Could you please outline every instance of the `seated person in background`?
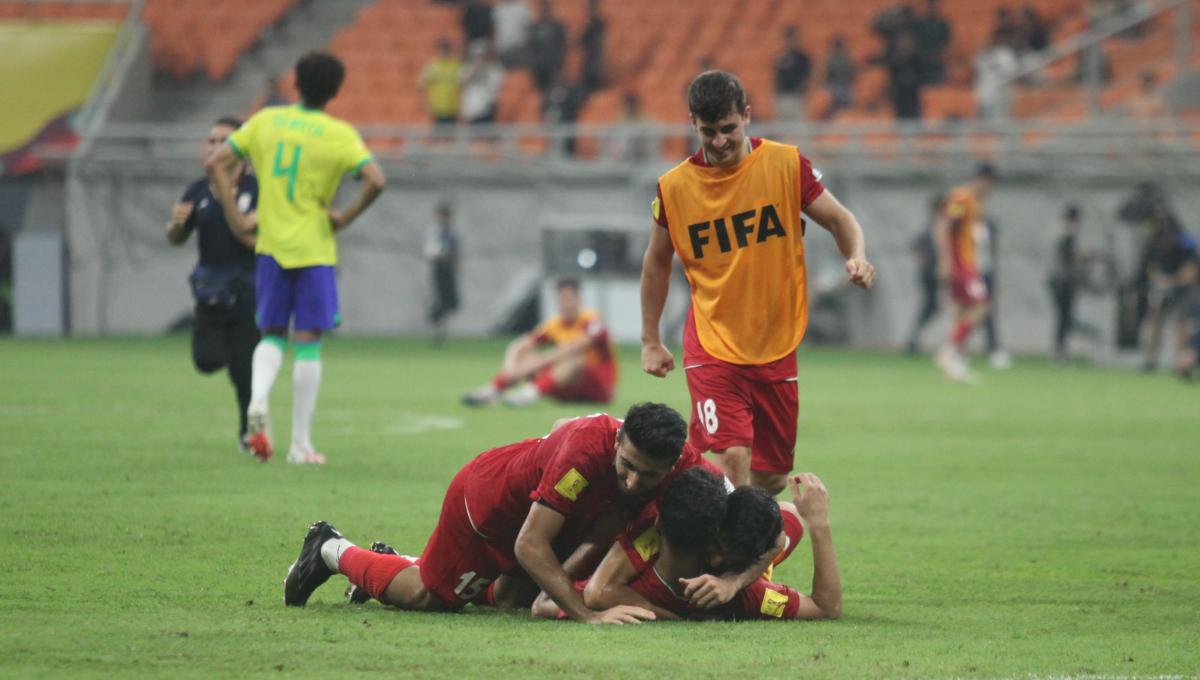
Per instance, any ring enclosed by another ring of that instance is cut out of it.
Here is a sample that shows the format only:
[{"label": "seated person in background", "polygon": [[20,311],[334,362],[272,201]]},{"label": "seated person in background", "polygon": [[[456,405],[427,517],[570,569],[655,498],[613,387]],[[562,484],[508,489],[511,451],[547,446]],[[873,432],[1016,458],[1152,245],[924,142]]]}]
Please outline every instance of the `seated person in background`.
[{"label": "seated person in background", "polygon": [[509,406],[526,406],[534,404],[540,396],[548,396],[559,401],[608,403],[612,400],[617,377],[615,354],[606,326],[595,311],[581,308],[579,281],[565,278],[556,284],[557,315],[545,321],[533,331],[517,338],[507,348],[501,370],[491,381],[464,395],[463,400],[468,406],[490,406],[502,400]]},{"label": "seated person in background", "polygon": [[[828,495],[819,478],[807,472],[788,479],[795,503],[777,503],[758,487],[740,487],[722,501],[722,483],[705,470],[692,469],[673,481],[658,502],[659,516],[644,513],[619,538],[590,579],[575,583],[583,591],[585,603],[622,602],[649,609],[660,619],[805,619],[838,618],[841,612],[841,585],[828,526]],[[814,555],[814,572],[811,598],[763,576],[732,592],[722,592],[723,587],[711,573],[740,569],[764,554],[776,554],[771,567],[788,557],[804,534],[801,519],[809,525]],[[552,600],[542,594],[534,604],[534,616],[562,618]]]}]

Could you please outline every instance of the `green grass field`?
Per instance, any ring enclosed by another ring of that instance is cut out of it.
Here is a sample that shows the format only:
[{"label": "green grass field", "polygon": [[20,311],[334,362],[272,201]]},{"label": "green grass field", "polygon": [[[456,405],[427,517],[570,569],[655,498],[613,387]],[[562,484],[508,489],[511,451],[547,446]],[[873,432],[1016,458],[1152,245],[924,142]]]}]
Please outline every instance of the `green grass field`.
[{"label": "green grass field", "polygon": [[[444,485],[461,465],[485,448],[544,433],[556,418],[579,411],[546,404],[526,410],[466,410],[457,397],[490,374],[503,346],[496,342],[453,343],[438,352],[414,341],[332,339],[325,345],[325,376],[314,437],[331,462],[323,469],[256,463],[234,451],[234,397],[225,377],[194,374],[185,338],[48,342],[0,341],[0,555],[0,675],[231,676],[285,672],[327,677],[371,671],[418,677],[971,677],[1200,675],[1200,389],[1165,376],[1049,368],[1031,359],[973,389],[946,384],[927,360],[808,348],[801,353],[801,419],[796,468],[818,472],[830,487],[834,538],[845,584],[845,618],[832,623],[655,624],[606,628],[529,620],[524,613],[470,609],[459,615],[414,614],[342,603],[343,578],[335,577],[304,610],[283,607],[281,581],[311,520],[327,518],[359,544],[384,538],[405,552],[419,552],[437,517]],[[690,409],[682,374],[661,382],[638,373],[635,349],[625,348],[617,414],[637,400],[659,400]],[[273,395],[276,439],[286,441],[290,416],[290,361]],[[779,579],[808,591],[811,559],[806,544],[777,572]]]}]

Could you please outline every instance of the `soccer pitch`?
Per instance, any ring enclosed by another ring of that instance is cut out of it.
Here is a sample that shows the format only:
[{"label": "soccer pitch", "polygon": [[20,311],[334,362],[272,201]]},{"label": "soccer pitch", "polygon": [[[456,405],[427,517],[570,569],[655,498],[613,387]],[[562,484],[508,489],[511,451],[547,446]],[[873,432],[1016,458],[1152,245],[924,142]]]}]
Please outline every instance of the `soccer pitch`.
[{"label": "soccer pitch", "polygon": [[[5,571],[0,588],[0,675],[237,676],[283,672],[325,677],[387,671],[411,677],[931,677],[1196,675],[1200,665],[1200,389],[1171,378],[1077,368],[1054,370],[1032,359],[1005,373],[983,373],[984,386],[969,388],[946,384],[927,359],[805,348],[800,357],[801,419],[796,469],[818,472],[830,489],[832,527],[845,589],[844,617],[836,622],[674,623],[605,627],[528,620],[526,613],[469,609],[461,614],[417,614],[343,604],[344,578],[332,578],[303,610],[283,607],[281,581],[311,520],[328,519],[359,545],[385,539],[402,552],[417,553],[436,520],[445,486],[459,466],[486,448],[545,433],[556,418],[589,411],[545,404],[528,409],[467,410],[458,395],[492,375],[503,347],[500,342],[456,342],[436,351],[417,341],[331,339],[324,349],[325,374],[313,437],[331,463],[322,469],[289,467],[279,457],[264,466],[235,451],[234,395],[224,375],[204,378],[192,371],[186,337],[140,340],[0,341],[0,503]],[[637,400],[666,401],[687,414],[688,396],[681,371],[659,381],[639,373],[636,348],[625,347],[615,415]],[[276,442],[287,442],[290,416],[290,369],[285,365],[272,401]],[[776,573],[777,579],[809,591],[811,554],[806,541]]]}]

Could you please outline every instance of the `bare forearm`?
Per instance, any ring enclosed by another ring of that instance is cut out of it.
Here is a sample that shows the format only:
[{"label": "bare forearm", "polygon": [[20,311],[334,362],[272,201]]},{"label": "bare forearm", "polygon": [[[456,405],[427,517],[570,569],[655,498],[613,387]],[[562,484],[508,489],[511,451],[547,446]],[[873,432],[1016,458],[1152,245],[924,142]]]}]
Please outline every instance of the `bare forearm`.
[{"label": "bare forearm", "polygon": [[814,567],[811,598],[828,618],[838,618],[842,611],[842,589],[839,571],[829,525],[826,523],[809,525],[808,530],[813,553]]},{"label": "bare forearm", "polygon": [[519,541],[517,547],[517,558],[521,565],[530,576],[541,588],[570,618],[577,620],[587,620],[593,613],[585,604],[582,596],[574,587],[555,555],[549,543],[542,541]]},{"label": "bare forearm", "polygon": [[866,252],[865,236],[861,227],[853,213],[846,210],[841,214],[827,227],[833,236],[840,252],[847,259],[866,259]]},{"label": "bare forearm", "polygon": [[627,585],[611,585],[601,589],[586,589],[584,596],[586,605],[591,608],[597,610],[607,609],[621,605],[628,605],[642,607],[651,611],[660,619],[675,620],[680,619],[674,613],[652,604],[645,598]]},{"label": "bare forearm", "polygon": [[343,212],[343,222],[341,228],[343,231],[376,200],[382,192],[382,188],[371,183],[367,183],[362,189],[352,202]]},{"label": "bare forearm", "polygon": [[660,327],[659,326],[669,290],[670,260],[664,261],[648,249],[644,258],[641,280],[640,293],[642,316],[642,344],[656,344],[661,343]]},{"label": "bare forearm", "polygon": [[184,243],[187,237],[187,233],[184,228],[183,224],[173,222],[169,222],[167,229],[167,240],[173,245],[178,245]]}]

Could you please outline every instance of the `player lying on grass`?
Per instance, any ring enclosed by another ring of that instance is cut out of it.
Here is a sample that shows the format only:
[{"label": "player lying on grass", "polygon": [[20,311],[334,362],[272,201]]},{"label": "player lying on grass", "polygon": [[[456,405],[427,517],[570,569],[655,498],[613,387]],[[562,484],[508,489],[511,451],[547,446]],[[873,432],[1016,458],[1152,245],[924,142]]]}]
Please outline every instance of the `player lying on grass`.
[{"label": "player lying on grass", "polygon": [[463,396],[464,403],[471,406],[490,406],[501,400],[509,406],[530,406],[542,395],[563,402],[609,403],[613,398],[617,375],[615,353],[606,325],[596,312],[582,307],[578,280],[564,279],[556,284],[556,300],[558,314],[545,321],[534,330],[515,339],[507,347],[500,372],[490,381]]},{"label": "player lying on grass", "polygon": [[[660,516],[653,518],[648,512],[629,526],[589,580],[576,583],[589,607],[632,605],[652,610],[658,619],[814,619],[839,618],[842,602],[840,578],[829,531],[827,490],[816,476],[806,472],[789,478],[794,504],[778,503],[757,487],[740,487],[723,502],[719,482],[704,470],[692,469],[672,482],[659,501]],[[801,520],[808,525],[813,547],[814,570],[811,596],[806,596],[789,587],[760,577],[722,603],[715,589],[706,588],[715,578],[712,573],[738,568],[755,559],[751,557],[764,549],[777,565],[791,553],[804,533]],[[543,595],[534,603],[533,615],[551,618],[561,616],[553,601]],[[779,552],[778,539],[781,532],[786,536],[786,546]]]},{"label": "player lying on grass", "polygon": [[[631,407],[624,421],[602,414],[566,421],[548,436],[486,451],[464,467],[450,483],[437,526],[419,559],[358,549],[326,522],[313,523],[285,581],[285,604],[299,606],[334,573],[340,573],[381,603],[411,610],[438,611],[459,609],[469,602],[509,607],[529,607],[539,590],[545,591],[569,617],[586,622],[622,622],[653,618],[653,613],[641,608],[620,606],[601,611],[587,608],[571,580],[590,573],[621,526],[655,498],[668,481],[691,467],[712,465],[691,448],[685,450],[686,426],[679,414],[665,405],[644,403]],[[764,560],[742,573],[727,576],[734,590],[752,581],[769,563]]]}]

